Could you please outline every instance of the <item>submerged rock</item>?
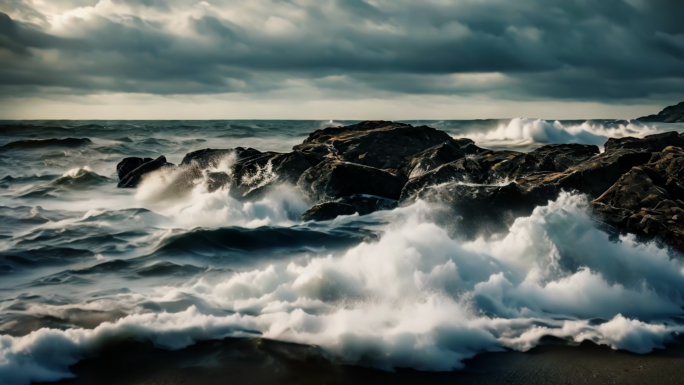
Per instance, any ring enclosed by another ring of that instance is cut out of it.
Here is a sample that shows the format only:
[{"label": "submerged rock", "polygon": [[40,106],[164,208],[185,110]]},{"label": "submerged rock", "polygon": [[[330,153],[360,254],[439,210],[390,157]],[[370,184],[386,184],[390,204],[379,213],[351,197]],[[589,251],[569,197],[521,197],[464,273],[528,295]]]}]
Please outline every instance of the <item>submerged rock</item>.
[{"label": "submerged rock", "polygon": [[174,165],[167,162],[165,156],[162,155],[156,159],[144,163],[127,173],[120,181],[117,187],[122,188],[133,188],[138,186],[146,174],[163,168],[174,167]]},{"label": "submerged rock", "polygon": [[309,199],[315,202],[322,202],[356,194],[374,195],[392,199],[398,199],[405,182],[404,178],[379,169],[353,163],[336,160],[326,160],[307,170],[300,176],[297,186]]},{"label": "submerged rock", "polygon": [[406,157],[412,156],[422,151],[452,139],[447,133],[425,126],[414,127],[408,124],[383,121],[367,121],[353,125],[341,127],[331,127],[315,131],[301,144],[293,147],[294,150],[302,152],[312,164],[316,165],[326,159],[334,159],[381,169],[398,169]]}]

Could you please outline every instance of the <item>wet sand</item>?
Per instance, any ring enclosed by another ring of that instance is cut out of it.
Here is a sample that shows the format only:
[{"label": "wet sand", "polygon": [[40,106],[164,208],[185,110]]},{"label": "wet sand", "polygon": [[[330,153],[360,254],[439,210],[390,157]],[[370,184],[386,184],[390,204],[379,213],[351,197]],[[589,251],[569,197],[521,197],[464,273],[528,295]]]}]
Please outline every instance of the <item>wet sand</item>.
[{"label": "wet sand", "polygon": [[111,384],[156,384],[163,385],[200,384],[370,384],[385,383],[408,384],[672,384],[684,384],[684,345],[680,342],[646,355],[635,354],[585,342],[577,346],[569,346],[562,341],[547,339],[543,345],[524,353],[517,352],[487,353],[466,361],[467,369],[462,371],[433,373],[402,369],[390,372],[356,366],[334,364],[322,357],[318,348],[259,339],[251,340],[227,339],[222,341],[204,342],[179,351],[165,351],[132,341],[123,342],[106,348],[106,353],[96,358],[86,359],[73,366],[72,371],[79,377],[61,381],[60,385]]}]

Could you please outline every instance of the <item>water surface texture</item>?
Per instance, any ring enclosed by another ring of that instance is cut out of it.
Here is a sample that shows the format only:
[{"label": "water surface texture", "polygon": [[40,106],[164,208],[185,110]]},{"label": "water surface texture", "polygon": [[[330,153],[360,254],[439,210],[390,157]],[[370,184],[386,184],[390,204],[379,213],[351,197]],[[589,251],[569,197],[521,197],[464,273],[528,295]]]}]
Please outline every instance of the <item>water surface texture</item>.
[{"label": "water surface texture", "polygon": [[[132,340],[152,346],[157,351],[175,351],[231,337],[247,341],[257,339],[311,346],[329,362],[386,370],[448,371],[467,368],[463,361],[492,351],[527,351],[551,336],[577,343],[588,341],[639,354],[663,348],[684,330],[684,259],[662,246],[610,231],[590,218],[586,196],[567,193],[515,222],[507,231],[492,236],[460,237],[432,219],[439,208],[422,202],[364,216],[353,215],[322,222],[302,222],[300,216],[309,206],[292,186],[281,186],[257,202],[237,202],[223,189],[209,193],[202,179],[188,192],[178,195],[164,178],[147,177],[137,189],[117,189],[116,165],[123,157],[165,157],[177,165],[186,153],[203,148],[253,147],[263,151],[288,151],[315,130],[356,121],[254,121],[0,121],[0,384],[25,384],[35,381],[56,381],[74,376],[70,367],[85,359],[107,355],[113,344]],[[529,119],[463,121],[407,121],[443,130],[455,137],[470,137],[479,147],[528,151],[547,143],[579,143],[603,145],[608,137],[642,136],[667,131],[684,131],[684,124],[644,124],[627,121],[548,121]]]}]

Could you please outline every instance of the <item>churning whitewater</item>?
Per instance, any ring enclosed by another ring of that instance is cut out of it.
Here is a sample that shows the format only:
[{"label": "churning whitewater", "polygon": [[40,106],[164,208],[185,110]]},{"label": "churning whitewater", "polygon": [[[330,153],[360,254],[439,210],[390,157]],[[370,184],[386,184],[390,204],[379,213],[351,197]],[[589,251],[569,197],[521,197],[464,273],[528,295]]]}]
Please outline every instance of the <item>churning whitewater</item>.
[{"label": "churning whitewater", "polygon": [[[124,157],[164,154],[175,164],[189,151],[205,148],[255,147],[264,150],[287,151],[316,129],[348,122],[239,121],[181,122],[3,122],[0,145],[0,257],[0,384],[25,384],[73,377],[69,367],[81,360],[101,354],[115,341],[133,339],[152,343],[160,349],[182,349],[200,341],[234,338],[264,338],[317,346],[330,361],[389,370],[406,367],[426,371],[446,371],[464,368],[463,360],[485,352],[532,349],[550,335],[575,344],[585,340],[641,354],[662,348],[684,329],[684,261],[675,251],[655,242],[623,234],[591,218],[587,196],[569,191],[513,221],[508,230],[465,237],[449,225],[460,217],[440,205],[423,201],[365,215],[344,215],[328,221],[306,222],[299,219],[309,206],[294,186],[282,185],[251,203],[234,199],[227,187],[212,190],[208,173],[190,178],[186,169],[162,169],[147,176],[136,189],[116,189],[116,164]],[[530,150],[547,143],[577,143],[603,145],[608,137],[643,136],[674,129],[684,132],[684,125],[661,126],[622,121],[550,122],[539,120],[516,120],[419,122],[445,131],[454,138],[469,137],[481,147]],[[272,171],[266,168],[251,177],[268,182]],[[212,171],[228,170],[232,160],[228,155]]]}]

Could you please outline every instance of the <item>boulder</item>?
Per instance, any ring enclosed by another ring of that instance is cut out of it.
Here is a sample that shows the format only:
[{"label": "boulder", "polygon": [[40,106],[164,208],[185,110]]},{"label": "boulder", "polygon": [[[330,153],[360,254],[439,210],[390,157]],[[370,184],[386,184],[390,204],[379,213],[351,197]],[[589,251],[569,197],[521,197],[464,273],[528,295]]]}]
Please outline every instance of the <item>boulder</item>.
[{"label": "boulder", "polygon": [[360,215],[366,215],[376,211],[386,210],[390,210],[397,207],[397,201],[381,197],[368,195],[355,194],[355,195],[344,197],[331,201],[321,203],[313,206],[302,215],[302,219],[306,221],[310,220],[319,221],[333,219],[340,215],[351,215],[357,213]]},{"label": "boulder", "polygon": [[456,142],[448,141],[430,148],[412,156],[404,160],[399,168],[408,179],[414,178],[424,174],[442,165],[465,157],[465,155]]},{"label": "boulder", "polygon": [[433,170],[411,179],[407,182],[402,191],[400,201],[407,202],[415,200],[417,193],[426,187],[447,183],[456,182],[475,184],[479,184],[486,183],[490,178],[490,170],[502,162],[510,160],[522,154],[514,151],[491,151],[479,155],[463,158],[456,161],[444,164]]},{"label": "boulder", "polygon": [[562,190],[576,190],[586,194],[591,198],[596,198],[607,190],[625,173],[633,167],[645,164],[652,157],[650,152],[639,151],[624,149],[620,149],[596,155],[578,165],[569,168],[563,172],[533,175],[516,180],[524,194],[531,197],[535,196],[541,199],[553,199]]},{"label": "boulder", "polygon": [[620,177],[618,181],[603,194],[591,202],[592,209],[598,220],[639,235],[652,237],[657,236],[680,251],[684,251],[684,203],[681,198],[684,198],[683,180],[684,174],[684,151],[676,147],[667,147],[655,161],[632,169]]},{"label": "boulder", "polygon": [[117,164],[117,171],[118,177],[120,181],[131,171],[135,169],[145,163],[154,160],[150,158],[128,157],[123,159],[122,161]]},{"label": "boulder", "polygon": [[405,159],[429,148],[453,139],[447,133],[425,126],[414,127],[408,124],[383,121],[367,121],[362,123],[341,127],[331,127],[314,131],[302,144],[294,146],[294,150],[302,152],[312,164],[316,165],[326,159],[333,159],[383,169],[398,169]]},{"label": "boulder", "polygon": [[236,162],[233,167],[233,177],[230,191],[231,195],[239,199],[254,199],[260,197],[271,188],[284,183],[296,185],[301,175],[312,166],[305,156],[300,152],[295,151],[288,153],[267,152]]},{"label": "boulder", "polygon": [[375,168],[353,163],[330,159],[326,160],[307,170],[302,174],[297,183],[297,187],[311,200],[315,202],[322,202],[356,194],[374,195],[392,199],[398,199],[405,181],[403,177]]},{"label": "boulder", "polygon": [[684,147],[684,136],[674,131],[664,133],[646,136],[642,138],[627,137],[621,138],[609,138],[604,146],[607,152],[617,149],[630,149],[654,152],[660,152],[669,146]]},{"label": "boulder", "polygon": [[332,201],[331,201],[317,204],[308,209],[301,217],[302,220],[307,221],[321,221],[333,219],[341,215],[352,215],[357,212],[353,205]]},{"label": "boulder", "polygon": [[164,168],[174,167],[174,165],[167,162],[165,156],[162,155],[156,159],[144,163],[127,173],[120,181],[117,186],[120,188],[134,188],[138,186],[146,174]]},{"label": "boulder", "polygon": [[569,168],[580,164],[594,156],[600,154],[598,146],[594,145],[572,144],[552,144],[548,145],[545,145],[529,153],[531,155],[540,159],[550,159],[550,161],[553,165],[554,171],[558,172],[567,170]]},{"label": "boulder", "polygon": [[182,166],[187,166],[193,164],[197,165],[201,169],[214,168],[218,167],[220,161],[229,156],[234,156],[235,158],[231,161],[238,162],[261,154],[261,152],[252,148],[237,147],[233,149],[212,149],[208,148],[199,150],[186,154],[180,164]]}]

